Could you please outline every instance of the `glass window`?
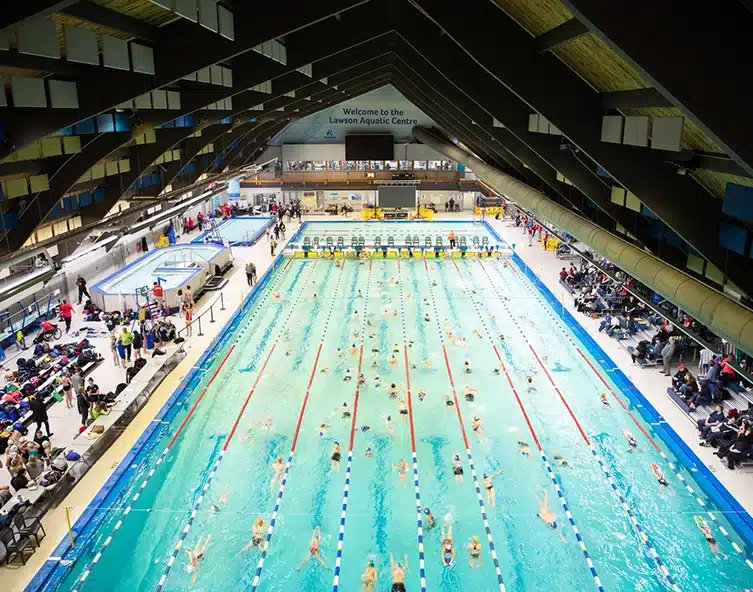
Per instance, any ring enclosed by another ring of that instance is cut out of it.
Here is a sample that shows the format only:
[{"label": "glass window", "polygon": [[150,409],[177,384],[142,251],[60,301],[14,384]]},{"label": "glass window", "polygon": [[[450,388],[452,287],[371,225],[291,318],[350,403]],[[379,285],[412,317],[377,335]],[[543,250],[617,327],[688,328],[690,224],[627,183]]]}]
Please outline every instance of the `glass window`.
[{"label": "glass window", "polygon": [[313,170],[317,170],[317,171],[326,169],[327,162],[325,161],[313,161]]},{"label": "glass window", "polygon": [[328,161],[327,166],[328,170],[340,170],[341,168],[341,162],[339,161]]},{"label": "glass window", "polygon": [[356,166],[357,170],[368,170],[369,168],[369,161],[356,161]]},{"label": "glass window", "polygon": [[412,170],[413,168],[413,161],[399,161],[399,169],[402,170]]},{"label": "glass window", "polygon": [[385,161],[385,170],[397,170],[398,168],[398,161]]},{"label": "glass window", "polygon": [[441,170],[442,161],[428,161],[428,169],[431,170]]},{"label": "glass window", "polygon": [[310,171],[313,170],[313,163],[310,161],[301,161],[302,166],[302,170]]},{"label": "glass window", "polygon": [[442,161],[442,170],[448,170],[446,171],[454,170],[454,163],[451,161]]},{"label": "glass window", "polygon": [[384,161],[370,161],[371,163],[371,169],[374,170],[383,170],[384,168]]},{"label": "glass window", "polygon": [[427,162],[425,161],[414,161],[414,166],[415,170],[426,170],[427,166]]},{"label": "glass window", "polygon": [[354,170],[355,168],[355,161],[343,161],[343,170]]}]

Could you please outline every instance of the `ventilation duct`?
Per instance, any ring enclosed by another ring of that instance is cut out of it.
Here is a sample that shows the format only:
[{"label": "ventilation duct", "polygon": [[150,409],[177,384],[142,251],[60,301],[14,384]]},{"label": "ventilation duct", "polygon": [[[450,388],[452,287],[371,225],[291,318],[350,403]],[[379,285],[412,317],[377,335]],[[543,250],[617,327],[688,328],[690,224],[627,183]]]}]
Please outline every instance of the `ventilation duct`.
[{"label": "ventilation duct", "polygon": [[668,265],[656,257],[615,236],[582,217],[555,203],[542,193],[488,165],[417,125],[412,131],[414,137],[431,148],[468,167],[479,177],[528,211],[564,230],[595,251],[685,311],[700,322],[709,327],[718,335],[753,356],[753,312],[686,274]]}]

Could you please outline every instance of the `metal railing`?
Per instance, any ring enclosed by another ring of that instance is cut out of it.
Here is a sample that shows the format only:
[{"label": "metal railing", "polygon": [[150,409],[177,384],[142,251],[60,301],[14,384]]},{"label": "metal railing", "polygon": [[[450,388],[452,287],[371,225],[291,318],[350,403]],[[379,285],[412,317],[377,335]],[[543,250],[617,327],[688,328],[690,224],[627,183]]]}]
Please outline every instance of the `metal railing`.
[{"label": "metal railing", "polygon": [[224,304],[224,293],[220,292],[219,296],[215,300],[209,307],[209,309],[203,311],[195,318],[183,328],[177,331],[176,337],[180,337],[182,333],[186,332],[188,328],[198,324],[198,331],[197,336],[203,336],[202,330],[201,319],[208,313],[210,317],[209,323],[215,323],[214,312],[214,307],[219,303],[219,310],[223,311],[227,310]]}]

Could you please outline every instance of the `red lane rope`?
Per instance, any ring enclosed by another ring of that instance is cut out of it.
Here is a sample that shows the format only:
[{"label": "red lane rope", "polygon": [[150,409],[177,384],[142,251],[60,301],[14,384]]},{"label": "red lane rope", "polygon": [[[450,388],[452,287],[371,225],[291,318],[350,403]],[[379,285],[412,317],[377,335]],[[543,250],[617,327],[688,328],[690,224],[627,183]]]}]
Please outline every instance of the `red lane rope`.
[{"label": "red lane rope", "polygon": [[[354,402],[352,419],[350,435],[349,446],[348,450],[351,451],[353,450],[356,420],[358,410],[360,387],[360,382],[357,382],[357,386],[356,388]],[[363,344],[360,347],[357,376],[357,381],[360,380],[363,356]]]},{"label": "red lane rope", "polygon": [[470,448],[464,424],[454,381],[445,345],[442,344],[443,353],[444,357],[449,380],[451,385],[457,415],[460,426],[463,439],[466,451]]},{"label": "red lane rope", "polygon": [[322,343],[320,343],[318,347],[316,356],[308,383],[307,388],[298,418],[294,435],[291,448],[291,451],[295,451],[302,421],[309,397],[311,388],[315,375],[322,348]]},{"label": "red lane rope", "polygon": [[408,408],[409,414],[410,430],[412,451],[415,456],[416,452],[415,435],[411,393],[409,364],[408,357],[407,344],[404,343],[404,360],[406,380],[406,385]]}]

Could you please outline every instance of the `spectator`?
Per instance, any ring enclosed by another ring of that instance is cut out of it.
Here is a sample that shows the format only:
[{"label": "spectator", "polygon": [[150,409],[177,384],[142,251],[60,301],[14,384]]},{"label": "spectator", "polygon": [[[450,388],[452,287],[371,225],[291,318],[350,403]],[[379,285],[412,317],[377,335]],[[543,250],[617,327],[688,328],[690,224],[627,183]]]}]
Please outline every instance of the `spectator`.
[{"label": "spectator", "polygon": [[133,334],[132,344],[134,352],[134,361],[142,358],[141,350],[142,350],[144,344],[143,342],[144,340],[140,331],[136,330]]},{"label": "spectator", "polygon": [[125,350],[126,356],[126,361],[129,362],[131,361],[132,347],[133,334],[126,324],[121,330],[119,337],[119,341],[123,346]]},{"label": "spectator", "polygon": [[256,281],[256,276],[257,272],[255,264],[250,261],[245,265],[245,270],[247,281],[249,286],[253,286]]},{"label": "spectator", "polygon": [[568,273],[565,267],[562,267],[561,271],[559,273],[559,277],[561,282],[565,282],[566,281],[568,277]]},{"label": "spectator", "polygon": [[724,405],[718,404],[708,417],[697,420],[697,427],[700,433],[700,437],[702,440],[706,438],[712,429],[718,427],[721,423],[725,421]]},{"label": "spectator", "polygon": [[725,442],[731,442],[738,428],[736,424],[738,415],[737,410],[730,410],[736,413],[728,413],[727,419],[718,426],[711,430],[706,437],[704,442],[699,443],[700,446],[709,447],[715,447],[724,445]]},{"label": "spectator", "polygon": [[29,460],[26,464],[26,469],[27,473],[31,480],[36,480],[44,471],[44,464],[40,461],[39,457],[34,450],[34,454],[31,454]]},{"label": "spectator", "polygon": [[46,405],[42,399],[36,396],[31,396],[29,399],[29,406],[32,413],[32,419],[37,423],[37,430],[40,431],[43,424],[44,426],[48,437],[53,435],[50,429]]},{"label": "spectator", "polygon": [[667,376],[671,376],[670,367],[671,361],[676,349],[675,339],[674,337],[670,337],[666,345],[662,348],[661,353],[662,360],[663,366],[663,374]]},{"label": "spectator", "polygon": [[723,359],[720,365],[720,376],[722,385],[726,387],[736,376],[736,373],[734,369],[731,364],[735,361],[734,354],[730,354],[725,358]]},{"label": "spectator", "polygon": [[8,485],[0,485],[0,508],[6,504],[11,500],[13,496],[10,490]]},{"label": "spectator", "polygon": [[615,332],[621,330],[621,325],[620,321],[619,316],[615,315],[610,322],[610,327],[606,335],[613,336]]},{"label": "spectator", "polygon": [[38,338],[45,339],[47,335],[54,333],[57,327],[55,324],[53,324],[45,318],[41,324],[41,332]]},{"label": "spectator", "polygon": [[645,360],[649,352],[649,342],[646,340],[640,340],[635,349],[635,353],[631,355],[633,363],[635,363],[637,359]]},{"label": "spectator", "polygon": [[69,332],[71,325],[73,308],[71,304],[67,302],[64,298],[59,308],[62,316],[65,323],[66,329],[66,333]]},{"label": "spectator", "polygon": [[13,473],[13,477],[11,478],[10,485],[16,492],[16,493],[22,489],[26,488],[29,482],[25,469],[22,467],[17,467]]},{"label": "spectator", "polygon": [[[601,332],[604,330],[608,330],[611,324],[612,318],[611,313],[607,312],[601,321],[597,332]],[[567,273],[563,267],[563,271],[567,276]]]},{"label": "spectator", "polygon": [[89,399],[84,391],[79,391],[77,394],[77,409],[81,417],[81,424],[86,427],[87,424],[91,405]]},{"label": "spectator", "polygon": [[672,388],[675,390],[680,390],[682,386],[686,384],[686,378],[691,375],[691,374],[684,364],[680,364],[677,373],[673,376],[672,381]]},{"label": "spectator", "polygon": [[83,295],[86,295],[87,299],[92,299],[87,289],[87,282],[80,273],[77,278],[76,282],[78,289],[78,305],[82,304]]},{"label": "spectator", "polygon": [[27,349],[25,342],[25,337],[23,331],[20,329],[15,332],[15,341],[16,345],[19,349],[23,350]]}]

